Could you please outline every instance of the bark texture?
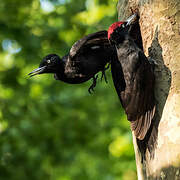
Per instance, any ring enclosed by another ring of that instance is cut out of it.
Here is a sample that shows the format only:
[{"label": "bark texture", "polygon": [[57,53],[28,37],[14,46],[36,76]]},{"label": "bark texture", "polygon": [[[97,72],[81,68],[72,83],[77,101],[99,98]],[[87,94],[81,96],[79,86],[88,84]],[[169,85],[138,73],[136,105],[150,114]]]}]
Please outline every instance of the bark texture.
[{"label": "bark texture", "polygon": [[134,146],[136,154],[136,160],[138,176],[139,180],[151,179],[154,180],[164,179],[171,180],[180,180],[180,1],[178,0],[119,0],[118,8],[119,20],[123,20],[125,19],[134,12],[138,12],[140,17],[139,22],[141,32],[143,48],[146,55],[155,60],[157,64],[155,68],[156,84],[155,93],[157,108],[155,119],[155,124],[153,128],[157,131],[157,143],[155,147],[153,156],[146,150],[146,160],[142,164],[140,155],[135,137],[133,137]]}]

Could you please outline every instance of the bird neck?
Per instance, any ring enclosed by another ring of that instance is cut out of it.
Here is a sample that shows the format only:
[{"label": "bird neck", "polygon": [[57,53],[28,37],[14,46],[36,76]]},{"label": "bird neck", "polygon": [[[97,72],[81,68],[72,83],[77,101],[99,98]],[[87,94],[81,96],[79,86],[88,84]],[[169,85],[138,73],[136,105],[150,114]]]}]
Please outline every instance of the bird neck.
[{"label": "bird neck", "polygon": [[114,38],[116,38],[116,42],[117,44],[121,44],[125,42],[123,41],[129,40],[130,37],[129,36],[127,32],[121,32],[123,33],[118,33],[116,37]]},{"label": "bird neck", "polygon": [[54,75],[54,78],[57,80],[63,81],[63,82],[71,84],[77,84],[82,83],[90,79],[91,77],[84,75],[81,74],[77,72],[77,69],[79,68],[74,68],[73,63],[75,61],[70,60],[70,61],[68,60],[69,56],[70,55],[65,55],[67,56],[64,56],[61,62],[61,63],[57,69],[57,71]]},{"label": "bird neck", "polygon": [[[116,46],[118,50],[118,57],[122,57],[126,56],[127,57],[127,55],[130,56],[128,55],[132,55],[132,53],[136,53],[135,54],[139,52],[140,49],[138,47],[135,43],[133,39],[129,36],[126,36],[124,40],[118,44],[117,42]],[[121,58],[122,60],[127,59],[125,58]]]},{"label": "bird neck", "polygon": [[54,73],[54,77],[56,80],[60,80],[66,82],[67,82],[69,78],[67,76],[66,69],[65,71],[68,57],[68,55],[67,55],[63,57],[58,65],[56,69],[56,72]]},{"label": "bird neck", "polygon": [[129,46],[130,47],[135,46],[134,40],[128,35],[127,35],[125,36],[124,37],[124,38],[122,42],[120,42],[120,46],[127,46],[127,50]]},{"label": "bird neck", "polygon": [[65,63],[64,59],[61,59],[58,63],[57,65],[54,73],[59,74],[64,74],[65,68]]}]

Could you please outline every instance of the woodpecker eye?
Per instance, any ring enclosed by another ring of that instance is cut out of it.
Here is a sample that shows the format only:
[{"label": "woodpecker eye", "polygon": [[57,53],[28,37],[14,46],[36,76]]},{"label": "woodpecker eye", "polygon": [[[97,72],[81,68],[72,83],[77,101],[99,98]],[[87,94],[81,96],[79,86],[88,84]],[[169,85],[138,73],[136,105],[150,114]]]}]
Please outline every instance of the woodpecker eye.
[{"label": "woodpecker eye", "polygon": [[48,59],[47,62],[48,64],[51,63],[51,60]]}]

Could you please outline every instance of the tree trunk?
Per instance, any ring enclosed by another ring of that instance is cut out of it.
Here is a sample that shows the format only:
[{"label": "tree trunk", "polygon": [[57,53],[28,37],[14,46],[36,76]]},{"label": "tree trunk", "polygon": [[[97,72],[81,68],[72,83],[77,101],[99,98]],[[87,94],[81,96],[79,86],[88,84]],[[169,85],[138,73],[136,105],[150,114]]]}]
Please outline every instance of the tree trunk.
[{"label": "tree trunk", "polygon": [[144,52],[145,54],[155,60],[157,64],[155,68],[156,84],[155,93],[157,109],[155,119],[155,124],[153,128],[157,131],[157,137],[156,141],[157,143],[153,151],[153,157],[147,150],[145,156],[146,160],[142,163],[136,139],[133,135],[134,150],[135,148],[137,171],[139,180],[150,179],[154,179],[180,180],[180,0],[119,0],[118,8],[119,20],[123,20],[125,19],[134,12],[138,12],[140,17],[139,22],[141,33]]}]

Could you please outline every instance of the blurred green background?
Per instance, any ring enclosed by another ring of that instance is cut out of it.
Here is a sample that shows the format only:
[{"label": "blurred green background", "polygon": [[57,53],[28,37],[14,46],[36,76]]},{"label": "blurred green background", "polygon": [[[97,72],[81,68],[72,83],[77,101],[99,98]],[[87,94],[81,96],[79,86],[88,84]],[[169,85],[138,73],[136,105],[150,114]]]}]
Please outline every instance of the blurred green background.
[{"label": "blurred green background", "polygon": [[0,180],[122,180],[136,180],[136,171],[131,133],[129,128],[129,124],[124,114],[113,86],[110,70],[108,70],[107,75],[109,83],[99,81],[95,89],[95,93],[91,95],[88,92],[88,88],[92,82],[90,81],[80,85],[70,85],[59,81],[55,81],[52,75],[42,75],[29,79],[26,75],[35,68],[37,68],[42,57],[50,53],[56,53],[62,56],[66,54],[74,42],[86,34],[95,32],[101,30],[107,29],[110,24],[117,20],[117,14],[116,9],[117,1],[109,0],[34,0],[1,0],[0,5],[0,113]]}]

